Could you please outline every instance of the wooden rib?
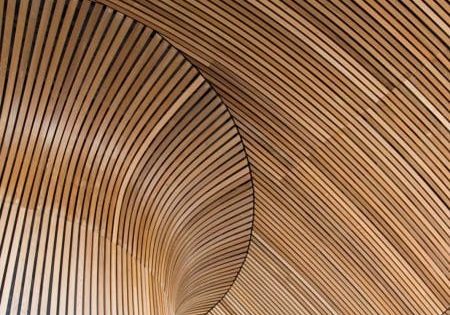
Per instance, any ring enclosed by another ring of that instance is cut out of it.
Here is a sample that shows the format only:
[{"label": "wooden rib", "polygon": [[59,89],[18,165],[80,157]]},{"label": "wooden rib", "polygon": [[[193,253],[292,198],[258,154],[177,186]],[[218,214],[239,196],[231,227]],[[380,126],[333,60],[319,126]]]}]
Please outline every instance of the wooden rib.
[{"label": "wooden rib", "polygon": [[443,314],[450,304],[449,257],[449,217],[448,148],[449,126],[448,105],[449,7],[446,1],[300,1],[296,2],[262,1],[100,0],[105,3],[155,29],[189,57],[220,94],[240,128],[253,171],[256,205],[255,237],[247,262],[231,291],[211,313],[216,315],[231,314]]},{"label": "wooden rib", "polygon": [[153,30],[103,5],[88,1],[0,0],[1,39],[0,58],[0,208],[0,314],[204,314],[220,300],[232,284],[246,256],[253,221],[253,190],[248,163],[238,131],[230,114],[217,94],[186,58]]}]

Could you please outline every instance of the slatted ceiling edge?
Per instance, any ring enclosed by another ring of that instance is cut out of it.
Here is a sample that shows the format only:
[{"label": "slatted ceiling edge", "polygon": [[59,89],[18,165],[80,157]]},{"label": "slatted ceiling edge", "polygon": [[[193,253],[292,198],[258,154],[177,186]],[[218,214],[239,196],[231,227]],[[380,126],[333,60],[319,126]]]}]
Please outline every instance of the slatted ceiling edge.
[{"label": "slatted ceiling edge", "polygon": [[[184,296],[182,314],[198,314],[207,312],[229,288],[247,254],[253,218],[253,192],[247,159],[238,132],[228,111],[211,87],[185,59],[155,32],[105,6],[85,1],[68,1],[47,2],[33,0],[20,2],[21,10],[44,6],[36,20],[42,32],[35,32],[27,14],[19,14],[14,1],[1,2],[0,8],[10,10],[5,21],[14,32],[2,33],[2,39],[10,34],[12,47],[2,44],[2,64],[8,64],[8,73],[2,72],[2,95],[7,93],[9,98],[2,98],[2,163],[0,224],[2,228],[0,253],[1,277],[0,312],[101,313],[173,313],[178,301],[175,292]],[[19,27],[26,24],[29,36],[40,37],[24,55],[14,53],[23,41]],[[185,240],[185,253],[190,247],[196,251],[195,257],[171,251],[171,242]],[[201,283],[203,278],[213,280],[193,290],[189,282]],[[179,138],[177,145],[184,145],[183,155],[175,149],[173,140]],[[164,170],[157,180],[148,181],[159,169]],[[176,166],[190,157],[197,157],[181,168]],[[219,201],[224,198],[230,199],[229,207],[223,207]],[[183,287],[171,286],[184,276]],[[199,264],[183,263],[182,259],[197,260]],[[157,279],[147,275],[156,269]],[[27,91],[27,98],[22,98],[21,88]],[[18,82],[20,89],[9,89]],[[165,154],[171,164],[160,158]],[[211,225],[213,218],[221,218]],[[53,56],[45,61],[45,55]],[[189,231],[198,233],[192,237]]]}]

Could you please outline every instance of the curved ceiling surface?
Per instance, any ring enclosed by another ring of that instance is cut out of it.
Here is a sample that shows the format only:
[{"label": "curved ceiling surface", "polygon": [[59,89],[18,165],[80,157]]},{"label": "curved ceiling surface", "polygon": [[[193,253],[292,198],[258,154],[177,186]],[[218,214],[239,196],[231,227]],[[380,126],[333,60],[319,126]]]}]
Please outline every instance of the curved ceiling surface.
[{"label": "curved ceiling surface", "polygon": [[[77,6],[70,1],[2,0],[0,8],[2,43],[0,73],[2,111],[0,119],[1,155],[0,271],[2,278],[0,310],[59,310],[62,304],[81,314],[210,314],[215,315],[286,314],[445,314],[450,311],[449,250],[450,229],[448,165],[449,113],[449,4],[445,1],[264,1],[98,0],[109,8],[83,0]],[[175,56],[167,62],[159,59],[167,85],[141,89],[130,82],[145,82],[132,69],[155,75],[139,54],[162,45]],[[132,97],[127,95],[125,84],[160,101],[166,107],[147,105],[155,114],[131,114]],[[109,18],[90,27],[98,37],[82,40],[87,19],[77,20],[82,7],[86,16],[108,12]],[[93,52],[83,71],[90,75],[76,80],[79,70],[73,67],[90,48]],[[215,119],[226,128],[214,131],[193,121]],[[189,135],[202,137],[205,148],[189,147]],[[61,117],[77,133],[68,133],[51,117]],[[149,123],[143,134],[132,128],[143,120]],[[65,140],[59,149],[53,148],[53,135]],[[130,119],[117,122],[113,110]],[[71,108],[81,111],[81,120],[74,119]],[[33,26],[46,17],[49,27]],[[157,216],[146,223],[142,218],[154,212]],[[246,253],[255,208],[250,249]],[[70,80],[58,76],[62,68]],[[112,72],[100,72],[108,63]],[[200,197],[210,193],[211,203]],[[80,85],[74,91],[72,81]]]},{"label": "curved ceiling surface", "polygon": [[150,28],[103,5],[87,1],[32,1],[2,1],[2,33],[0,88],[1,107],[0,266],[0,314],[186,314],[204,314],[218,302],[231,286],[247,254],[253,220],[253,192],[248,162],[238,131],[230,114],[217,94],[194,67],[175,49]]}]

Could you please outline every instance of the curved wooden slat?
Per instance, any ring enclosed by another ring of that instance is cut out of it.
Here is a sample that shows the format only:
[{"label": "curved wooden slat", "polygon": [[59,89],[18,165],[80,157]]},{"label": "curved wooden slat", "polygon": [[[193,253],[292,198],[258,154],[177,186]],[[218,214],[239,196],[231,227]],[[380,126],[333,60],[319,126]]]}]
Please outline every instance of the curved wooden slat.
[{"label": "curved wooden slat", "polygon": [[181,54],[151,29],[103,5],[87,1],[0,0],[1,39],[0,90],[0,314],[204,314],[220,300],[232,284],[246,256],[253,220],[253,192],[249,167],[241,140],[231,115],[211,86]]},{"label": "curved wooden slat", "polygon": [[254,241],[240,277],[224,299],[211,313],[217,315],[224,314],[441,314],[450,306],[450,291],[448,275],[450,234],[448,165],[449,33],[449,6],[447,1],[261,1],[101,0],[106,4],[154,28],[187,55],[213,85],[231,111],[240,129],[252,167],[256,200]]}]

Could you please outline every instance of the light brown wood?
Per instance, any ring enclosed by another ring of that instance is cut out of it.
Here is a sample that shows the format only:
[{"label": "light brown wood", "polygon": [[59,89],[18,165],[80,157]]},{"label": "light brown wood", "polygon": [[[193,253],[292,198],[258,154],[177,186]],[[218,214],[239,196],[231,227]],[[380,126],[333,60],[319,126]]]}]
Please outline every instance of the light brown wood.
[{"label": "light brown wood", "polygon": [[256,215],[254,241],[242,273],[228,295],[212,314],[440,314],[450,303],[448,271],[449,262],[448,121],[448,8],[446,1],[300,1],[296,2],[262,1],[153,1],[103,0],[108,4],[154,28],[191,59],[217,90],[237,121],[251,162],[256,196]]},{"label": "light brown wood", "polygon": [[[332,314],[448,314],[450,306],[449,119],[449,5],[447,1],[379,1],[361,0],[243,1],[123,0],[73,1],[2,0],[0,7],[1,58],[0,63],[1,136],[0,229],[0,311],[49,311],[74,314],[209,314],[213,315]],[[133,96],[152,98],[153,117]],[[145,76],[163,77],[145,89]],[[152,53],[167,57],[153,61],[155,68],[146,65]],[[129,120],[121,120],[111,113],[114,107]],[[254,210],[251,246],[246,257]],[[199,121],[217,122],[210,129]],[[193,101],[176,102],[185,95]],[[81,119],[70,109],[81,110]],[[83,24],[88,15],[95,22]]]},{"label": "light brown wood", "polygon": [[218,95],[185,57],[151,29],[103,5],[87,1],[30,1],[1,1],[2,13],[1,79],[0,228],[0,314],[204,314],[218,302],[231,286],[245,258],[250,239],[253,215],[253,191],[248,163],[240,137],[230,114]]}]

